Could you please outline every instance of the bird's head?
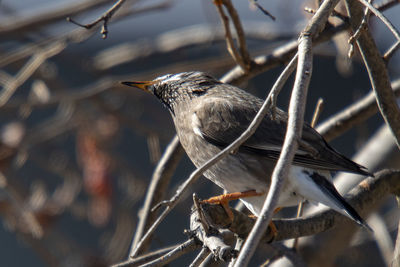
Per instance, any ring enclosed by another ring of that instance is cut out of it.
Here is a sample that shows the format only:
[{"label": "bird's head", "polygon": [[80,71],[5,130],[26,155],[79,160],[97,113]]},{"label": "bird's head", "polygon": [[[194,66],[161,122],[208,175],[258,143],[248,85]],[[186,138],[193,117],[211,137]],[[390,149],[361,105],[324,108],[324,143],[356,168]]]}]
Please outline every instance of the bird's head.
[{"label": "bird's head", "polygon": [[154,95],[174,114],[174,108],[183,101],[187,102],[194,98],[199,97],[206,94],[208,90],[221,82],[207,74],[202,72],[182,72],[184,73],[170,74],[159,77],[151,81],[125,81],[120,83],[125,85],[138,88]]}]

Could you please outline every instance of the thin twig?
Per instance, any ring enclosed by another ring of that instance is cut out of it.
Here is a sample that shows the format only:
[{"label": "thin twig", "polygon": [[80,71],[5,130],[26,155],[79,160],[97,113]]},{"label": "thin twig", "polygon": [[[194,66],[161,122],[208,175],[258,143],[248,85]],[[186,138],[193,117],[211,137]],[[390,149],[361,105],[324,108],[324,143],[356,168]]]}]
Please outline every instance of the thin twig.
[{"label": "thin twig", "polygon": [[[350,58],[353,56],[354,52],[354,44],[357,40],[363,31],[367,28],[370,15],[371,11],[366,7],[364,11],[364,15],[362,20],[359,26],[352,36],[351,35],[348,41],[348,42],[350,46],[349,48],[348,57]],[[369,2],[370,4],[372,0],[368,0]]]},{"label": "thin twig", "polygon": [[[341,20],[346,23],[348,22],[348,17],[340,13],[335,10],[333,10],[331,16],[335,17]],[[311,14],[315,14],[316,12],[316,10],[312,8],[308,7],[305,7],[304,10],[305,11]]]},{"label": "thin twig", "polygon": [[324,100],[321,98],[319,98],[314,112],[312,120],[310,125],[314,128],[318,120],[320,115],[321,115],[324,105]]},{"label": "thin twig", "polygon": [[113,267],[134,266],[138,266],[145,263],[152,261],[157,258],[171,251],[179,246],[179,244],[163,248],[156,251],[150,252],[144,255],[122,262],[121,262],[111,266]]},{"label": "thin twig", "polygon": [[189,266],[190,267],[199,267],[202,263],[211,253],[207,248],[202,248],[202,249],[193,261]]},{"label": "thin twig", "polygon": [[400,0],[391,0],[389,1],[385,1],[381,2],[376,5],[376,8],[381,11],[387,10],[395,6],[396,5],[400,4]]},{"label": "thin twig", "polygon": [[30,59],[11,81],[7,82],[0,93],[0,108],[5,105],[18,88],[20,86],[44,63],[47,59],[56,55],[66,48],[66,42],[57,42],[51,44],[39,52],[33,55]]},{"label": "thin twig", "polygon": [[222,23],[224,27],[225,32],[225,36],[227,48],[228,51],[234,60],[241,68],[245,73],[247,69],[247,68],[245,63],[242,58],[237,51],[235,46],[230,28],[229,22],[229,18],[226,15],[221,4],[215,2],[215,5],[219,14],[221,18]]},{"label": "thin twig", "polygon": [[365,0],[358,0],[359,2],[365,6],[377,17],[384,23],[393,34],[398,41],[400,41],[400,33],[388,19],[384,16],[382,12],[373,6],[372,4]]},{"label": "thin twig", "polygon": [[186,254],[191,252],[199,248],[200,246],[196,240],[194,239],[190,239],[184,243],[168,253],[153,261],[146,264],[141,265],[141,267],[159,267],[164,266]]},{"label": "thin twig", "polygon": [[92,22],[87,24],[82,24],[75,21],[70,17],[65,18],[70,22],[78,26],[88,29],[90,29],[95,26],[103,20],[103,24],[100,33],[102,34],[102,38],[105,39],[107,38],[108,30],[107,25],[108,27],[108,22],[112,17],[117,10],[123,5],[126,0],[118,0],[111,8],[104,13],[98,18]]},{"label": "thin twig", "polygon": [[274,16],[267,10],[258,3],[257,0],[249,0],[249,2],[259,9],[259,10],[267,16],[271,18],[274,22],[276,19],[276,17]]},{"label": "thin twig", "polygon": [[[221,81],[232,84],[240,84],[257,75],[273,68],[279,66],[283,63],[289,61],[297,51],[297,41],[293,41],[288,43],[273,50],[270,54],[261,56],[254,58],[252,66],[249,72],[244,73],[240,67],[235,67],[226,73],[221,79]],[[316,45],[331,40],[333,36],[347,30],[351,27],[349,23],[343,23],[335,27],[327,27],[313,40],[313,44]],[[378,11],[384,11],[391,7],[391,5],[387,6],[382,6]]]},{"label": "thin twig", "polygon": [[236,10],[232,4],[230,0],[224,0],[222,1],[228,12],[231,18],[236,31],[239,45],[239,50],[244,63],[246,68],[245,70],[247,71],[250,69],[251,65],[251,60],[247,47],[245,35],[242,25],[242,24]]},{"label": "thin twig", "polygon": [[[166,189],[175,170],[184,152],[177,136],[175,136],[167,147],[163,155],[154,171],[145,199],[145,201],[134,237],[132,243],[130,257],[136,256],[133,253],[134,249],[141,238],[143,234],[154,221],[157,215],[157,212],[151,212],[152,207],[153,207],[163,199],[165,198]],[[148,242],[143,243],[143,247],[139,252],[145,251],[150,244],[151,237]]]},{"label": "thin twig", "polygon": [[257,1],[258,0],[249,0],[249,2],[259,9],[262,12],[267,16],[271,18],[274,22],[276,19],[276,17],[272,15],[269,11],[262,7]]},{"label": "thin twig", "polygon": [[383,59],[384,59],[386,63],[388,63],[397,50],[400,49],[400,41],[398,41],[390,47],[385,53],[383,57]]},{"label": "thin twig", "polygon": [[112,1],[108,0],[87,0],[85,1],[76,1],[78,2],[71,1],[69,5],[62,4],[57,7],[52,9],[44,8],[42,12],[38,12],[31,16],[18,16],[14,18],[8,18],[1,21],[2,26],[0,29],[0,36],[4,38],[6,37],[10,37],[10,35],[16,35],[19,39],[23,33],[30,31],[32,32],[36,29],[45,26],[49,24],[60,20],[71,14],[79,14],[107,4]]},{"label": "thin twig", "polygon": [[[268,96],[266,97],[270,104],[269,107],[271,111],[272,119],[275,119],[276,113],[276,108],[277,98],[285,82],[294,70],[296,67],[298,58],[298,54],[296,53],[292,59],[288,64],[285,69],[279,77],[275,83]],[[280,86],[275,86],[275,85],[279,85]]]},{"label": "thin twig", "polygon": [[[20,47],[4,55],[0,59],[0,67],[2,67],[13,62],[20,60],[35,53],[39,50],[44,46],[52,43],[58,41],[69,43],[77,43],[85,41],[88,38],[95,32],[94,29],[88,30],[79,28],[65,34],[54,37],[47,38],[47,39]],[[123,9],[113,17],[113,21],[118,21],[128,16],[135,15],[151,11],[169,8],[171,6],[170,2],[167,0],[161,3],[132,10],[127,10]],[[1,31],[0,34],[1,37]]]},{"label": "thin twig", "polygon": [[[194,239],[189,239],[172,250],[156,259],[146,263],[139,265],[142,267],[159,267],[167,265],[171,262],[184,255],[188,253],[192,252],[202,246]],[[135,258],[127,261],[113,266],[114,267],[136,266],[138,265],[134,265],[131,263],[135,262]]]},{"label": "thin twig", "polygon": [[214,261],[215,263],[214,256],[211,252],[203,261],[199,266],[200,267],[208,267],[214,263]]},{"label": "thin twig", "polygon": [[[18,188],[14,181],[10,181],[10,178],[6,177],[3,172],[0,171],[1,180],[1,188],[4,193],[5,197],[9,203],[12,207],[10,210],[15,210],[16,215],[17,219],[24,227],[23,231],[29,234],[36,239],[42,239],[45,232],[45,230],[38,219],[35,215],[35,211],[26,204],[26,197]],[[11,178],[16,178],[15,176]]]},{"label": "thin twig", "polygon": [[[240,67],[235,67],[226,73],[221,79],[222,82],[233,84],[240,84],[257,75],[258,74],[265,72],[275,67],[280,66],[284,63],[290,61],[297,51],[298,46],[298,42],[295,40],[285,44],[275,49],[267,55],[257,56],[259,57],[254,58],[254,62],[251,69],[248,73],[244,73]],[[348,29],[350,25],[342,24],[334,28],[328,27],[314,39],[315,44],[321,43],[330,40],[336,34]]]}]

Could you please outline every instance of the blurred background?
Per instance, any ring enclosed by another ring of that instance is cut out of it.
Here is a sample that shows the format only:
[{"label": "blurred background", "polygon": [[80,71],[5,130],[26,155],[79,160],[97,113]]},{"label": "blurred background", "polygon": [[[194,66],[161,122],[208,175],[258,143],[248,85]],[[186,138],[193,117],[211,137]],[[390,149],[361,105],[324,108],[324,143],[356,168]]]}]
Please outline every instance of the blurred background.
[{"label": "blurred background", "polygon": [[[118,82],[122,80],[148,80],[164,74],[195,70],[205,71],[219,78],[236,65],[227,52],[220,18],[211,0],[153,1],[128,0],[108,23],[108,38],[103,39],[98,26],[88,30],[66,21],[68,16],[81,23],[90,23],[106,11],[115,1],[97,0],[52,1],[40,0],[2,0],[0,4],[0,216],[0,256],[3,266],[106,266],[126,259],[137,224],[137,220],[152,173],[164,149],[175,134],[169,113],[153,97],[140,91],[120,86]],[[306,119],[310,122],[318,97],[326,100],[320,122],[341,110],[370,91],[368,75],[356,56],[352,63],[340,56],[340,39],[318,46],[308,101]],[[304,11],[304,6],[313,6],[314,1],[286,0],[257,2],[277,18],[273,21],[250,2],[235,0],[234,4],[243,23],[251,56],[267,55],[274,49],[296,38],[310,15]],[[192,192],[196,192],[202,199],[220,193],[220,189],[202,177],[157,231],[152,244],[153,249],[181,242],[187,238],[182,231],[188,227]],[[377,115],[331,142],[334,147],[349,157],[365,145],[369,138],[378,131],[384,121]],[[239,85],[264,99],[283,67],[279,67],[255,77]],[[364,255],[341,257],[340,266],[378,266],[386,262],[373,239],[365,245],[377,256],[372,260]],[[388,230],[389,244],[394,241],[399,215],[393,198],[382,206],[383,218]],[[195,167],[184,156],[165,196],[170,197]],[[384,51],[394,42],[393,35],[373,17],[371,27],[380,48]],[[400,77],[400,56],[398,52],[388,65],[392,78]],[[396,27],[400,29],[400,7],[396,6],[384,13]],[[286,109],[289,101],[291,82],[279,96],[279,107]],[[191,262],[194,254],[175,263],[183,266]],[[355,242],[353,252],[361,247]],[[398,161],[392,162],[390,166],[398,166]]]}]

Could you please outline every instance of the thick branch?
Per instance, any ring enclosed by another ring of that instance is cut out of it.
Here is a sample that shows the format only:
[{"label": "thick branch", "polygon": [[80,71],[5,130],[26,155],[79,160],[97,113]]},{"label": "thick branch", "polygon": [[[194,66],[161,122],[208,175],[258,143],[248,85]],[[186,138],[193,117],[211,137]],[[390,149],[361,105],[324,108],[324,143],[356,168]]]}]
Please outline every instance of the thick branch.
[{"label": "thick branch", "polygon": [[[376,100],[381,113],[385,121],[391,130],[396,139],[397,146],[400,148],[400,111],[396,101],[396,99],[391,87],[390,80],[385,61],[382,57],[369,30],[365,29],[360,35],[357,41],[358,46],[362,57],[370,78],[371,84],[376,96]],[[350,22],[353,30],[357,29],[363,16],[363,9],[361,4],[356,1],[346,1],[346,7],[351,18]]]}]

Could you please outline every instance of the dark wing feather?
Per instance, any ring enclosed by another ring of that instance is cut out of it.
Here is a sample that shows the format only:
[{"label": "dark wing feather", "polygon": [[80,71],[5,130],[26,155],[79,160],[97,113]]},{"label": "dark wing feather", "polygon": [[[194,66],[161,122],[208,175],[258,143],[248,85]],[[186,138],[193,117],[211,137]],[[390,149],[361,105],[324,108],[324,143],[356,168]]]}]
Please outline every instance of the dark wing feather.
[{"label": "dark wing feather", "polygon": [[[200,121],[200,130],[205,140],[212,144],[222,148],[225,147],[235,140],[248,126],[256,114],[261,104],[256,100],[250,106],[248,102],[239,102],[234,106],[229,104],[227,100],[221,99],[214,101],[209,101],[203,104],[196,109],[196,114]],[[352,172],[366,175],[370,175],[363,166],[359,165],[337,152],[312,128],[306,123],[303,128],[302,139],[299,145],[299,148],[294,158],[293,164],[315,169]],[[277,110],[276,120],[271,120],[269,116],[266,116],[256,131],[240,148],[240,152],[259,155],[276,161],[279,157],[285,134],[287,123],[287,115],[283,111]]]}]

